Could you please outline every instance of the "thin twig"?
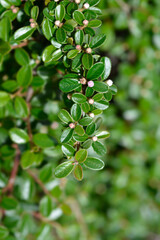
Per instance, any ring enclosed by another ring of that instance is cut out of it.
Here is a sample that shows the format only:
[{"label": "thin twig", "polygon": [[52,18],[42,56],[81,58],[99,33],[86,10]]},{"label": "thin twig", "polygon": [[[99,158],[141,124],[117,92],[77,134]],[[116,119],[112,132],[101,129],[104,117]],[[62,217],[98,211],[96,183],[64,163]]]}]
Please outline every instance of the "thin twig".
[{"label": "thin twig", "polygon": [[20,44],[11,46],[12,51],[14,49],[15,49],[24,47],[28,45],[28,41],[25,41],[21,43]]},{"label": "thin twig", "polygon": [[9,192],[7,193],[12,193],[14,186],[18,170],[20,161],[20,156],[21,154],[17,144],[14,144],[14,148],[16,149],[16,154],[13,167],[11,173],[7,186],[4,188],[3,188],[2,192],[3,194]]}]

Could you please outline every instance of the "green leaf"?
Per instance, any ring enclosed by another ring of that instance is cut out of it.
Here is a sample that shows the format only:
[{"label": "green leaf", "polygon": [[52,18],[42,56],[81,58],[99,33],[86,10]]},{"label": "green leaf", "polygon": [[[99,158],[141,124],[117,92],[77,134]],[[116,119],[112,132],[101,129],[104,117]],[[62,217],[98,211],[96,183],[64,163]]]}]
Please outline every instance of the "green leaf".
[{"label": "green leaf", "polygon": [[80,82],[79,84],[78,79],[70,78],[66,78],[62,80],[61,79],[59,86],[61,91],[66,92],[70,92],[76,89],[80,86]]},{"label": "green leaf", "polygon": [[96,20],[91,20],[88,25],[88,27],[90,27],[97,28],[101,26],[102,24],[101,20],[100,20],[94,19]]},{"label": "green leaf", "polygon": [[84,40],[84,34],[83,30],[77,30],[75,34],[75,41],[76,45],[82,45]]},{"label": "green leaf", "polygon": [[[62,27],[66,31],[68,32],[73,32],[74,31],[74,27],[69,23],[69,21],[65,22]],[[68,23],[67,23],[68,22]]]},{"label": "green leaf", "polygon": [[23,130],[18,128],[12,128],[9,132],[10,137],[12,141],[18,144],[23,144],[28,142],[29,141],[29,137],[27,133]]},{"label": "green leaf", "polygon": [[45,217],[49,216],[52,210],[52,201],[50,197],[48,196],[46,196],[42,198],[40,202],[40,207],[39,205],[40,209],[40,213]]},{"label": "green leaf", "polygon": [[86,102],[81,105],[82,109],[85,113],[88,113],[90,110],[90,104],[87,102]]},{"label": "green leaf", "polygon": [[70,157],[74,156],[75,150],[71,145],[67,144],[63,144],[62,147],[62,151],[65,155]]},{"label": "green leaf", "polygon": [[1,21],[0,22],[0,39],[1,39],[7,42],[9,41],[10,34],[11,28],[11,23],[8,17],[3,17]]},{"label": "green leaf", "polygon": [[92,122],[92,123],[88,125],[86,129],[86,133],[89,135],[91,135],[95,132],[96,128],[96,126],[94,122]]},{"label": "green leaf", "polygon": [[47,19],[44,19],[42,23],[42,30],[45,37],[49,40],[53,37],[54,28],[53,27],[53,23]]},{"label": "green leaf", "polygon": [[111,90],[111,91],[114,96],[117,92],[118,91],[116,86],[113,84],[113,85],[108,88]]},{"label": "green leaf", "polygon": [[84,163],[85,166],[90,169],[95,170],[100,170],[104,168],[104,162],[100,159],[92,157],[88,157]]},{"label": "green leaf", "polygon": [[90,68],[90,69],[87,74],[87,79],[90,80],[98,79],[102,74],[104,71],[104,64],[100,62],[95,64]]},{"label": "green leaf", "polygon": [[1,204],[2,208],[3,208],[7,210],[15,210],[18,204],[18,202],[16,201],[17,200],[12,197],[3,197],[2,200]]},{"label": "green leaf", "polygon": [[78,135],[82,136],[86,133],[85,132],[82,126],[78,125],[76,125],[75,130],[75,131]]},{"label": "green leaf", "polygon": [[100,47],[105,41],[106,39],[106,35],[104,34],[99,34],[95,36],[92,38],[90,45],[89,43],[89,45],[92,49]]},{"label": "green leaf", "polygon": [[66,40],[66,33],[64,29],[60,28],[56,31],[56,38],[59,43],[64,43]]},{"label": "green leaf", "polygon": [[87,0],[87,4],[88,2],[90,6],[94,6],[96,5],[101,1],[99,0]]},{"label": "green leaf", "polygon": [[85,53],[82,58],[82,63],[84,67],[88,70],[92,67],[93,63],[93,58],[91,54],[89,54]]},{"label": "green leaf", "polygon": [[75,49],[71,50],[70,50],[67,55],[67,58],[72,59],[76,57],[79,52],[79,50]]},{"label": "green leaf", "polygon": [[56,48],[52,45],[48,45],[50,46],[47,46],[44,50],[42,54],[42,59],[44,62],[48,62],[52,60],[53,56],[52,58],[52,55]]},{"label": "green leaf", "polygon": [[74,129],[68,128],[66,128],[62,133],[61,137],[61,141],[62,143],[66,143],[70,141],[72,137]]},{"label": "green leaf", "polygon": [[58,116],[62,122],[63,121],[64,123],[68,123],[73,121],[71,116],[70,115],[66,110],[63,109],[59,112]]},{"label": "green leaf", "polygon": [[72,99],[75,103],[79,103],[80,104],[86,102],[87,99],[86,96],[80,93],[75,93],[72,95]]},{"label": "green leaf", "polygon": [[83,144],[83,148],[86,149],[90,148],[91,144],[92,144],[92,140],[90,139],[86,140]]},{"label": "green leaf", "polygon": [[72,61],[72,68],[74,69],[79,68],[81,64],[81,60],[83,53],[79,53]]},{"label": "green leaf", "polygon": [[93,120],[91,117],[85,117],[81,119],[80,118],[79,124],[83,126],[86,126],[90,124]]},{"label": "green leaf", "polygon": [[95,142],[94,143],[93,141],[92,146],[94,150],[98,155],[102,155],[102,156],[106,154],[106,149],[102,143],[98,141]]},{"label": "green leaf", "polygon": [[68,161],[70,162],[65,162],[56,167],[55,172],[55,176],[58,178],[63,178],[69,175],[72,171],[74,167],[73,162],[74,161]]},{"label": "green leaf", "polygon": [[33,165],[35,161],[34,154],[34,153],[29,150],[25,152],[24,152],[21,158],[21,165],[23,169],[26,169]]},{"label": "green leaf", "polygon": [[26,65],[30,63],[30,59],[28,53],[22,48],[17,48],[15,51],[15,58],[18,64],[22,65],[20,66]]},{"label": "green leaf", "polygon": [[94,101],[99,101],[103,98],[103,94],[102,93],[98,93],[93,96]]},{"label": "green leaf", "polygon": [[110,101],[112,98],[112,94],[110,90],[104,94],[104,98],[108,101]]},{"label": "green leaf", "polygon": [[28,116],[29,112],[28,107],[25,100],[24,99],[20,97],[16,97],[15,100],[14,104],[16,112],[18,115],[19,116],[22,118],[26,118]]},{"label": "green leaf", "polygon": [[81,166],[80,165],[76,165],[78,166],[75,166],[74,171],[74,177],[79,181],[81,181],[83,178],[83,170]]},{"label": "green leaf", "polygon": [[59,50],[54,51],[52,55],[52,61],[57,61],[58,60],[63,56],[62,51],[61,49],[57,49]]},{"label": "green leaf", "polygon": [[65,16],[65,7],[62,5],[58,5],[55,10],[55,15],[57,21],[58,19],[61,23],[62,21]]},{"label": "green leaf", "polygon": [[82,163],[86,160],[88,153],[86,149],[80,149],[80,150],[76,152],[75,159],[77,161],[80,163]]},{"label": "green leaf", "polygon": [[102,77],[102,81],[103,80],[107,79],[110,74],[111,70],[111,66],[112,68],[111,63],[111,62],[109,58],[105,57],[103,57],[101,58],[101,62],[103,62],[104,66],[104,71],[101,77]]},{"label": "green leaf", "polygon": [[73,18],[79,25],[83,25],[83,21],[85,20],[84,14],[81,12],[77,10],[76,11],[75,10],[73,14]]},{"label": "green leaf", "polygon": [[15,92],[13,91],[17,90],[18,86],[17,82],[13,80],[8,80],[2,83],[2,88],[7,91],[10,92]]},{"label": "green leaf", "polygon": [[110,137],[110,133],[107,131],[103,131],[97,134],[96,135],[98,139],[102,139],[109,138]]},{"label": "green leaf", "polygon": [[38,133],[34,135],[33,138],[33,142],[38,146],[41,148],[46,148],[53,147],[53,141],[49,138],[47,134],[42,133]]},{"label": "green leaf", "polygon": [[6,239],[9,234],[9,232],[7,228],[1,225],[0,226],[0,238],[2,239]]},{"label": "green leaf", "polygon": [[23,87],[27,87],[31,84],[32,80],[32,70],[30,66],[26,65],[24,66],[18,71],[17,76],[17,81],[19,85]]},{"label": "green leaf", "polygon": [[98,92],[104,93],[108,91],[108,85],[106,83],[98,81],[94,81],[94,84],[93,89]]},{"label": "green leaf", "polygon": [[10,43],[5,42],[4,40],[0,39],[0,55],[5,55],[10,52],[11,48],[9,44]]},{"label": "green leaf", "polygon": [[0,91],[0,107],[2,107],[6,105],[10,99],[10,95],[6,92],[2,91]]},{"label": "green leaf", "polygon": [[104,110],[108,108],[109,107],[109,103],[108,102],[104,100],[99,100],[101,101],[94,102],[94,106],[99,109],[102,110]]},{"label": "green leaf", "polygon": [[103,111],[99,109],[95,109],[91,112],[94,113],[95,116],[99,115],[103,113]]},{"label": "green leaf", "polygon": [[71,109],[71,115],[74,120],[77,121],[81,118],[81,113],[82,115],[81,111],[81,107],[77,104],[73,104],[72,108]]},{"label": "green leaf", "polygon": [[35,20],[37,20],[39,13],[39,7],[38,6],[34,6],[31,10],[31,18]]},{"label": "green leaf", "polygon": [[14,39],[17,40],[21,41],[28,38],[32,35],[35,30],[36,29],[29,26],[25,26],[27,27],[23,27],[17,30],[14,34]]},{"label": "green leaf", "polygon": [[88,140],[88,135],[86,134],[82,135],[84,136],[77,135],[79,134],[74,133],[73,137],[75,141],[82,142],[86,141],[87,138]]}]

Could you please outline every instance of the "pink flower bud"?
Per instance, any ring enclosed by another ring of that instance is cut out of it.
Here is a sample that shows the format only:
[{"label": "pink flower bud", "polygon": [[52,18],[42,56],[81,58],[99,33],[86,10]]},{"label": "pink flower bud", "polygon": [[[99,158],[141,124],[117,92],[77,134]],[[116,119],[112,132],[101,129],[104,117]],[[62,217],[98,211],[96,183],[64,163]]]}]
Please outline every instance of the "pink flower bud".
[{"label": "pink flower bud", "polygon": [[91,48],[87,48],[86,51],[86,53],[91,54],[92,53],[92,49]]},{"label": "pink flower bud", "polygon": [[89,104],[92,104],[90,105],[94,104],[94,99],[90,99],[88,100]]},{"label": "pink flower bud", "polygon": [[12,11],[13,13],[17,13],[19,9],[20,8],[16,8],[12,9]]},{"label": "pink flower bud", "polygon": [[75,128],[75,123],[70,123],[69,126],[72,130],[73,129]]},{"label": "pink flower bud", "polygon": [[91,6],[87,3],[86,3],[83,5],[85,9],[87,9]]},{"label": "pink flower bud", "polygon": [[35,22],[35,20],[31,18],[32,19],[29,19],[30,24],[31,23]]},{"label": "pink flower bud", "polygon": [[67,97],[70,101],[72,98],[72,94],[68,94]]},{"label": "pink flower bud", "polygon": [[94,82],[93,81],[89,81],[88,83],[88,87],[93,87],[94,86]]},{"label": "pink flower bud", "polygon": [[76,47],[77,50],[81,51],[81,47],[82,46],[78,45]]},{"label": "pink flower bud", "polygon": [[89,21],[88,20],[84,20],[83,23],[85,26],[88,25]]},{"label": "pink flower bud", "polygon": [[34,28],[38,25],[36,23],[32,23],[29,25],[33,28]]},{"label": "pink flower bud", "polygon": [[55,23],[56,26],[60,27],[61,23],[59,20],[56,20]]},{"label": "pink flower bud", "polygon": [[85,78],[81,78],[80,81],[81,84],[85,85],[87,82],[87,80]]},{"label": "pink flower bud", "polygon": [[98,139],[97,136],[93,136],[95,137],[92,137],[92,139],[95,143]]}]

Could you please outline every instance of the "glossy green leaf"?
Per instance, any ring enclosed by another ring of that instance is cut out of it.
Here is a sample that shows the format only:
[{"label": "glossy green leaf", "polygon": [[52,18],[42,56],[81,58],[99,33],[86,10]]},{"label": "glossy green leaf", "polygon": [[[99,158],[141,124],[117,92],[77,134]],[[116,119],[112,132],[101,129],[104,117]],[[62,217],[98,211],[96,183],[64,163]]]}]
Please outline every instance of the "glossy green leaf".
[{"label": "glossy green leaf", "polygon": [[109,103],[108,102],[104,100],[99,100],[101,101],[94,102],[94,106],[99,109],[102,110],[104,110],[108,108],[109,107]]},{"label": "glossy green leaf", "polygon": [[52,208],[52,201],[50,197],[48,196],[46,196],[42,198],[40,202],[40,207],[39,205],[40,209],[40,213],[45,217],[49,216],[50,212],[51,214]]},{"label": "glossy green leaf", "polygon": [[65,15],[65,7],[61,4],[62,5],[58,5],[55,10],[55,15],[57,21],[58,19],[61,23]]},{"label": "glossy green leaf", "polygon": [[63,144],[62,147],[62,151],[65,155],[70,157],[74,156],[75,150],[71,145],[67,144]]},{"label": "glossy green leaf", "polygon": [[75,93],[72,95],[72,99],[75,103],[79,103],[80,104],[86,102],[87,99],[86,96],[80,93]]},{"label": "glossy green leaf", "polygon": [[26,65],[24,66],[18,71],[17,76],[17,81],[19,85],[23,87],[27,87],[31,84],[32,80],[32,70],[30,66]]},{"label": "glossy green leaf", "polygon": [[38,133],[34,135],[33,138],[34,143],[41,148],[48,148],[53,146],[53,142],[49,137],[47,134],[39,133]]},{"label": "glossy green leaf", "polygon": [[83,170],[81,166],[80,165],[76,165],[78,166],[75,166],[74,171],[74,177],[79,181],[81,181],[83,178]]},{"label": "glossy green leaf", "polygon": [[87,0],[87,4],[88,2],[90,6],[94,6],[96,5],[101,1],[99,0]]},{"label": "glossy green leaf", "polygon": [[84,40],[84,34],[83,30],[77,30],[75,34],[75,39],[76,45],[82,45],[82,44]]},{"label": "glossy green leaf", "polygon": [[0,55],[6,55],[8,52],[9,54],[9,52],[11,49],[10,45],[8,45],[10,44],[4,41],[5,40],[0,39]]},{"label": "glossy green leaf", "polygon": [[84,67],[88,70],[92,67],[93,63],[93,58],[91,54],[87,54],[87,53],[83,55],[82,59],[82,63]]},{"label": "glossy green leaf", "polygon": [[106,149],[102,143],[98,141],[95,142],[94,143],[93,141],[92,146],[94,150],[97,154],[102,156],[106,154]]},{"label": "glossy green leaf", "polygon": [[84,136],[77,135],[79,134],[74,133],[73,137],[75,141],[82,142],[86,141],[88,139],[88,135],[86,134],[82,135]]},{"label": "glossy green leaf", "polygon": [[61,141],[62,143],[66,143],[70,141],[72,137],[73,133],[74,130],[70,128],[66,128],[62,133],[61,137]]},{"label": "glossy green leaf", "polygon": [[52,58],[52,55],[56,48],[52,45],[48,45],[50,46],[47,46],[44,50],[42,54],[42,59],[44,62],[48,62],[52,60],[53,56]]},{"label": "glossy green leaf", "polygon": [[88,113],[90,110],[90,104],[87,102],[86,102],[81,105],[82,109],[85,113]]},{"label": "glossy green leaf", "polygon": [[91,20],[88,25],[88,27],[98,28],[99,27],[103,24],[102,23],[100,20],[96,19],[95,20]]},{"label": "glossy green leaf", "polygon": [[83,126],[86,126],[90,124],[93,120],[91,117],[85,117],[81,119],[80,118],[79,124]]},{"label": "glossy green leaf", "polygon": [[109,58],[107,57],[103,57],[101,58],[101,62],[103,62],[104,66],[104,71],[101,77],[102,77],[102,81],[103,80],[107,79],[110,74],[111,70],[111,66],[112,68],[111,63],[111,62]]},{"label": "glossy green leaf", "polygon": [[75,130],[75,131],[78,135],[82,136],[86,133],[85,132],[82,126],[78,125],[76,125]]},{"label": "glossy green leaf", "polygon": [[58,116],[61,120],[62,121],[65,123],[68,123],[73,121],[71,116],[70,115],[66,110],[63,109],[59,112]]},{"label": "glossy green leaf", "polygon": [[89,135],[91,135],[95,132],[96,128],[96,126],[94,122],[92,122],[92,123],[88,125],[86,129],[86,133]]},{"label": "glossy green leaf", "polygon": [[29,64],[30,60],[28,53],[23,49],[21,48],[17,48],[15,51],[15,58],[18,64],[22,65],[21,66]]},{"label": "glossy green leaf", "polygon": [[16,97],[14,103],[15,109],[18,116],[22,118],[26,118],[28,116],[29,112],[28,107],[25,100],[24,99],[20,97]]},{"label": "glossy green leaf", "polygon": [[94,36],[91,41],[89,45],[92,49],[100,47],[105,41],[106,39],[106,35],[104,34],[99,34],[95,36]]},{"label": "glossy green leaf", "polygon": [[56,38],[59,43],[64,43],[66,40],[66,33],[64,29],[60,28],[56,31]]},{"label": "glossy green leaf", "polygon": [[77,10],[76,11],[75,10],[73,14],[73,18],[79,25],[83,25],[83,21],[85,20],[84,14],[81,12]]},{"label": "glossy green leaf", "polygon": [[11,28],[11,23],[8,17],[3,17],[1,21],[0,22],[0,39],[1,39],[7,42],[9,41]]},{"label": "glossy green leaf", "polygon": [[35,161],[34,154],[34,153],[29,150],[25,152],[24,152],[21,158],[21,165],[23,169],[26,169],[33,165]]},{"label": "glossy green leaf", "polygon": [[17,30],[14,34],[14,39],[17,40],[21,41],[28,38],[32,35],[35,30],[36,29],[29,26],[25,26],[27,27],[23,27]]},{"label": "glossy green leaf", "polygon": [[77,121],[80,119],[81,115],[81,108],[79,104],[73,104],[73,105],[71,109],[71,115],[74,120]]},{"label": "glossy green leaf", "polygon": [[73,162],[71,161],[67,162],[65,162],[56,167],[55,172],[55,176],[58,178],[63,178],[69,175],[72,171],[74,167]]},{"label": "glossy green leaf", "polygon": [[61,90],[61,91],[66,92],[70,92],[78,88],[80,85],[78,81],[78,79],[70,78],[66,78],[62,80],[61,79],[59,86]]},{"label": "glossy green leaf", "polygon": [[99,63],[94,64],[90,69],[87,74],[87,79],[90,80],[98,79],[102,74],[104,71],[104,64],[99,62]]},{"label": "glossy green leaf", "polygon": [[93,89],[98,92],[104,93],[108,91],[108,85],[106,83],[98,81],[94,81],[94,84]]},{"label": "glossy green leaf", "polygon": [[88,153],[86,149],[80,149],[80,150],[76,152],[75,156],[75,160],[79,162],[80,163],[82,163],[86,160]]},{"label": "glossy green leaf", "polygon": [[2,239],[6,239],[9,234],[9,232],[7,228],[1,225],[0,226],[0,238]]},{"label": "glossy green leaf", "polygon": [[100,170],[104,168],[104,163],[101,159],[92,157],[88,157],[84,163],[85,166],[90,169],[95,170]]},{"label": "glossy green leaf", "polygon": [[6,105],[10,99],[10,95],[6,92],[2,91],[0,91],[0,107],[2,107]]},{"label": "glossy green leaf", "polygon": [[42,30],[45,37],[49,40],[52,38],[53,34],[54,31],[52,22],[47,19],[44,19],[42,23]]},{"label": "glossy green leaf", "polygon": [[1,203],[2,208],[6,210],[15,210],[16,209],[18,204],[17,200],[12,197],[3,197]]},{"label": "glossy green leaf", "polygon": [[72,59],[76,57],[79,52],[79,50],[75,49],[74,50],[70,50],[67,55],[67,58]]},{"label": "glossy green leaf", "polygon": [[103,131],[97,134],[96,135],[98,139],[104,139],[110,137],[110,133],[107,131]]},{"label": "glossy green leaf", "polygon": [[38,6],[34,6],[31,10],[31,15],[32,19],[37,20],[39,13],[39,7]]},{"label": "glossy green leaf", "polygon": [[29,141],[29,137],[27,133],[23,130],[19,128],[12,128],[9,132],[10,137],[12,141],[18,144],[23,144],[28,142]]}]

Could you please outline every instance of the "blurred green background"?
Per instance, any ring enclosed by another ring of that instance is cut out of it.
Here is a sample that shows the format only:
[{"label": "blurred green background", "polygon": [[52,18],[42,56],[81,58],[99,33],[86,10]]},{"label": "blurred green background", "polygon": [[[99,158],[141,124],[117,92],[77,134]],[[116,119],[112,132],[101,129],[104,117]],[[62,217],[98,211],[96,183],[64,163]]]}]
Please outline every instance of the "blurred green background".
[{"label": "blurred green background", "polygon": [[111,132],[111,136],[106,142],[108,153],[104,160],[106,164],[105,169],[99,172],[87,172],[82,183],[78,183],[70,178],[66,185],[66,194],[71,198],[76,198],[79,205],[79,209],[75,210],[75,214],[79,220],[78,225],[74,219],[68,217],[60,219],[64,225],[68,222],[66,228],[68,239],[115,240],[159,240],[160,238],[160,128],[160,24],[160,0],[101,0],[100,7],[102,10],[103,25],[101,31],[107,35],[107,39],[106,43],[100,50],[102,55],[110,57],[112,61],[112,72],[110,77],[118,88],[118,93],[114,98],[109,109],[107,109],[104,115],[103,128],[107,128]]}]

